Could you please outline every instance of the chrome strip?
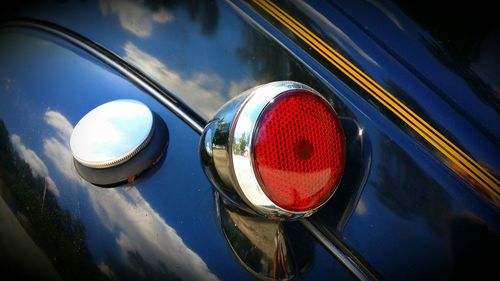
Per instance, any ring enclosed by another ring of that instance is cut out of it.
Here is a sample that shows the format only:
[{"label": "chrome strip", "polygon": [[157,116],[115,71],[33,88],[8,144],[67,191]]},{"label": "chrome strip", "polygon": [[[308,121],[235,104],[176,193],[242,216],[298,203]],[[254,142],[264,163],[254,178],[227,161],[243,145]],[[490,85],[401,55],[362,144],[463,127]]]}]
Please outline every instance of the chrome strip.
[{"label": "chrome strip", "polygon": [[358,263],[349,257],[345,252],[340,249],[316,227],[309,221],[303,218],[300,222],[317,240],[351,272],[358,280],[364,281],[375,280],[379,280],[372,273],[367,270],[364,271],[358,264]]},{"label": "chrome strip", "polygon": [[77,38],[73,35],[63,30],[37,21],[23,20],[16,20],[0,25],[2,27],[25,27],[32,28],[44,31],[60,37],[68,41],[84,50],[97,58],[106,64],[115,69],[121,74],[132,81],[155,98],[194,129],[200,134],[203,132],[204,125],[193,118],[184,111],[172,101],[167,98],[169,94],[160,86],[154,82],[146,78],[144,74],[141,73],[133,67],[113,53],[107,50],[107,55],[98,49],[104,49],[104,48],[90,41]]}]

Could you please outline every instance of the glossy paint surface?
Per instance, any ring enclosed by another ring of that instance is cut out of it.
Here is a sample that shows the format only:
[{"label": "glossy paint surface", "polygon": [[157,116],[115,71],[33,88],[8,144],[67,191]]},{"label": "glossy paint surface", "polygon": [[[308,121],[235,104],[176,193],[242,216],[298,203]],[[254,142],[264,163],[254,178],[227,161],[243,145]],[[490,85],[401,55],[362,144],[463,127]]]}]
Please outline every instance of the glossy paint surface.
[{"label": "glossy paint surface", "polygon": [[[460,276],[487,276],[492,273],[494,257],[499,248],[498,231],[498,209],[486,202],[456,175],[419,146],[414,146],[417,138],[407,143],[408,135],[401,138],[398,131],[387,126],[384,109],[369,99],[359,103],[360,91],[345,79],[341,84],[333,74],[341,78],[339,73],[315,53],[304,51],[309,49],[288,30],[260,10],[252,2],[250,10],[245,4],[237,6],[252,15],[253,10],[261,11],[254,19],[286,46],[332,85],[339,93],[339,99],[346,98],[351,105],[358,107],[367,116],[356,115],[355,119],[363,131],[365,138],[369,139],[371,166],[363,191],[354,212],[345,225],[338,224],[339,218],[335,213],[335,203],[342,202],[343,198],[335,198],[312,220],[334,240],[341,239],[370,267],[373,272],[386,279],[456,278]],[[374,16],[363,14],[371,11],[365,4],[356,3],[331,4],[320,1],[309,2],[279,2],[284,9],[315,31],[371,75],[379,80],[402,100],[427,119],[438,125],[440,129],[470,151],[484,165],[494,173],[498,170],[498,140],[490,134],[499,132],[496,123],[489,123],[490,129],[474,125],[475,121],[433,91],[428,84],[394,57],[394,53],[386,50],[377,44],[385,41],[383,30],[378,33],[379,39],[366,34],[364,29],[378,26]],[[462,98],[476,100],[482,96],[481,88],[464,88],[458,92]],[[483,114],[490,114],[489,120],[497,120],[499,115],[491,111],[492,104],[485,104],[470,110],[484,109]],[[352,18],[339,11],[340,7],[357,11],[359,17]],[[440,73],[443,69],[426,65],[428,69]],[[439,84],[442,77],[435,75],[433,83]],[[416,43],[403,45],[409,52]],[[398,120],[392,119],[401,129],[406,130]],[[361,25],[352,22],[359,18],[365,22]],[[378,113],[374,113],[368,104],[375,105]],[[460,245],[464,240],[472,242],[469,246]],[[259,16],[267,18],[271,22],[261,21]],[[410,137],[416,137],[411,131],[407,131]],[[463,108],[469,108],[470,104],[464,103]]]},{"label": "glossy paint surface", "polygon": [[[0,93],[1,147],[1,174],[2,216],[21,225],[11,233],[2,227],[1,249],[10,255],[2,255],[0,269],[15,274],[8,278],[48,279],[95,280],[119,279],[124,280],[240,280],[251,279],[251,275],[235,259],[220,229],[212,189],[199,164],[198,146],[199,135],[159,103],[108,67],[79,49],[56,37],[24,28],[3,28],[0,34],[3,42],[9,42],[0,48],[0,69],[2,85]],[[74,124],[90,110],[108,101],[125,98],[140,101],[164,119],[170,131],[170,142],[166,157],[156,167],[140,176],[135,182],[112,188],[103,188],[92,185],[81,179],[74,169],[69,143]],[[314,248],[314,258],[310,260],[308,270],[302,276],[315,280],[318,276],[331,275],[340,278],[352,278],[312,237],[308,237]],[[37,254],[21,251],[11,251],[16,245],[27,245],[28,241]],[[38,270],[27,270],[31,266],[30,259]],[[19,241],[17,237],[26,237],[25,241]]]},{"label": "glossy paint surface", "polygon": [[[301,24],[291,15],[268,0],[257,0],[253,2],[275,23],[279,23],[278,27],[297,36],[298,42],[311,49],[312,54],[325,61],[325,66],[338,73],[340,78],[353,85],[357,92],[378,107],[391,118],[408,128],[409,133],[415,133],[422,144],[435,151],[436,155],[453,170],[478,191],[498,204],[500,197],[500,180],[496,179],[493,172],[488,172],[488,166],[480,164],[460,148],[460,144],[454,144],[451,137],[446,137],[446,133],[439,132],[432,124],[432,120],[425,116],[419,116],[417,111],[411,109],[397,98],[397,95],[389,93],[394,91],[390,85],[382,86],[371,78],[363,71],[334,49],[325,41],[321,39],[310,29]],[[301,1],[298,6],[300,12],[308,9]]]},{"label": "glossy paint surface", "polygon": [[[338,241],[374,274],[388,280],[413,280],[487,276],[493,270],[499,248],[499,211],[451,170],[407,128],[389,116],[381,107],[365,96],[359,94],[356,87],[344,80],[321,59],[285,30],[261,15],[256,7],[238,1],[234,7],[224,2],[174,2],[163,4],[152,2],[103,1],[96,2],[74,2],[21,8],[18,15],[51,21],[75,31],[104,46],[137,67],[207,119],[229,98],[255,85],[278,80],[295,80],[311,86],[327,97],[340,117],[353,122],[362,141],[363,153],[348,153],[345,173],[336,195],[311,221],[334,241]],[[423,33],[432,46],[441,45],[393,4],[353,2],[334,4],[317,1],[279,5],[312,28],[419,114],[459,145],[491,171],[499,171],[497,106],[485,101],[482,94],[476,94],[477,87],[448,64],[439,59],[421,40]],[[219,249],[227,249],[227,243],[221,239],[215,222],[210,219],[213,209],[208,182],[201,171],[192,174],[199,166],[196,134],[174,117],[169,117],[168,126],[178,128],[171,133],[172,146],[176,137],[178,149],[170,148],[165,163],[186,169],[165,170],[168,185],[183,190],[158,196],[148,189],[139,189],[143,205],[166,210],[167,206],[186,206],[188,198],[198,198],[193,213],[158,211],[215,275],[219,277],[245,273],[233,256]],[[40,134],[49,140],[58,136],[43,117],[47,108],[63,108],[67,103],[80,106],[67,107],[82,115],[81,100],[63,99],[64,103],[39,100],[32,107],[38,108],[38,114],[24,102],[18,102],[26,117],[39,121],[36,131],[15,120],[13,109],[1,107],[2,118],[8,118],[9,139],[13,133],[20,137],[10,141],[20,141],[38,155],[44,155],[43,142],[26,143]],[[317,255],[314,261],[324,266],[332,259],[321,247],[315,247]],[[201,227],[195,223],[207,224],[203,231],[214,241],[200,241],[193,238]],[[108,220],[113,231],[111,242],[115,240],[121,228],[118,223]],[[224,266],[210,258],[214,251],[225,255]],[[63,205],[75,212],[84,212],[77,204]],[[12,87],[12,81],[2,76],[2,88]],[[160,185],[166,185],[155,173],[150,180]],[[196,197],[197,192],[184,186],[201,187],[202,197]],[[98,235],[93,235],[90,241],[103,245]],[[111,196],[131,198],[114,190]],[[303,277],[319,277],[315,270]],[[114,84],[106,93],[119,90]],[[178,153],[178,158],[172,160],[172,153]],[[13,102],[19,99],[8,95]],[[56,98],[44,95],[37,98]]]}]

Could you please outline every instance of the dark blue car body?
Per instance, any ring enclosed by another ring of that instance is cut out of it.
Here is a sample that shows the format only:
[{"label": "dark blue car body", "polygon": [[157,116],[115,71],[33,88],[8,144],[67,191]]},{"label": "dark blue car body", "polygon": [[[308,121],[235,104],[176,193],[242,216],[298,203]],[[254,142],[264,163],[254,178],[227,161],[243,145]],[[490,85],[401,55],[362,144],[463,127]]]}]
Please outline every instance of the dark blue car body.
[{"label": "dark blue car body", "polygon": [[[203,172],[198,147],[202,128],[225,102],[247,89],[270,81],[291,80],[309,85],[324,95],[342,118],[347,137],[347,160],[345,173],[336,195],[319,211],[307,219],[284,223],[291,230],[299,273],[295,279],[316,280],[384,279],[389,280],[479,279],[495,276],[500,250],[499,190],[500,150],[499,100],[500,86],[500,28],[489,13],[459,9],[451,24],[438,18],[443,9],[427,13],[423,5],[380,1],[309,1],[305,2],[231,1],[104,1],[33,2],[7,8],[0,33],[0,279],[87,280],[244,280],[258,277],[249,272],[230,246],[220,224],[219,197]],[[140,100],[165,120],[170,134],[169,145],[164,160],[131,183],[111,188],[98,187],[83,181],[74,168],[68,141],[74,126],[87,112],[108,101],[123,98]],[[473,15],[474,24],[464,23],[460,13]]]}]

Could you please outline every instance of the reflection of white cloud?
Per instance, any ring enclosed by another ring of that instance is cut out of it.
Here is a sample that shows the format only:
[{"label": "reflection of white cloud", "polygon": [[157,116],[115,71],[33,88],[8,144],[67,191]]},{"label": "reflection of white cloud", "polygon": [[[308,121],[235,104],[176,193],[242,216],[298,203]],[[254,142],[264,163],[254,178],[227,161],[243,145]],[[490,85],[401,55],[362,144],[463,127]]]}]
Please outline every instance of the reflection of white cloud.
[{"label": "reflection of white cloud", "polygon": [[229,85],[229,96],[231,97],[235,97],[247,90],[255,86],[255,83],[250,80],[244,80],[240,81],[231,81]]},{"label": "reflection of white cloud", "polygon": [[63,175],[76,181],[80,181],[80,178],[74,173],[76,172],[73,163],[73,159],[72,154],[68,147],[66,143],[61,141],[54,137],[43,139],[44,154],[53,162],[56,167]]},{"label": "reflection of white cloud", "polygon": [[[217,277],[210,272],[207,266],[199,256],[185,245],[174,229],[168,225],[141,195],[136,188],[106,190],[91,188],[89,192],[94,209],[100,219],[109,230],[119,233],[115,242],[120,246],[122,258],[133,268],[138,266],[128,259],[130,253],[149,253],[141,257],[151,265],[157,265],[160,261],[168,267],[169,271],[173,271],[187,280],[217,280]],[[136,268],[139,273],[142,268]]]},{"label": "reflection of white cloud", "polygon": [[360,215],[364,215],[367,211],[367,209],[366,205],[363,200],[359,200],[355,210],[356,214]]},{"label": "reflection of white cloud", "polygon": [[165,9],[161,8],[158,11],[152,14],[152,18],[154,22],[161,23],[165,23],[170,22],[174,20],[174,16],[166,11]]},{"label": "reflection of white cloud", "polygon": [[116,279],[114,274],[107,264],[106,264],[103,262],[101,262],[98,266],[98,267],[101,271],[103,273],[111,280],[115,280]]},{"label": "reflection of white cloud", "polygon": [[[55,129],[58,137],[51,137],[43,140],[44,152],[54,164],[61,174],[87,191],[94,211],[101,222],[109,231],[117,233],[116,244],[120,249],[122,260],[141,274],[142,268],[130,260],[129,252],[141,254],[148,253],[141,257],[152,266],[162,271],[160,264],[167,265],[169,270],[188,280],[217,280],[216,276],[212,274],[201,258],[186,245],[182,239],[144,199],[136,188],[110,188],[106,189],[98,188],[82,180],[74,169],[72,155],[69,146],[69,140],[72,129],[71,123],[60,112],[48,111],[45,115],[45,121]],[[98,266],[102,272],[109,276],[113,276],[111,269],[106,264],[102,263]]]},{"label": "reflection of white cloud", "polygon": [[127,42],[124,47],[125,51],[125,59],[139,68],[153,78],[172,92],[181,96],[186,103],[196,108],[203,117],[212,117],[214,109],[218,109],[224,102],[221,96],[225,82],[218,76],[214,74],[199,73],[194,73],[188,78],[183,78],[176,72],[166,66],[156,58],[141,50],[131,42]]},{"label": "reflection of white cloud", "polygon": [[14,147],[19,153],[21,158],[30,166],[33,176],[39,176],[44,178],[46,186],[57,198],[60,194],[60,193],[54,181],[50,178],[48,169],[45,164],[34,151],[26,147],[22,141],[20,136],[16,134],[12,134],[10,138],[11,142]]},{"label": "reflection of white cloud", "polygon": [[71,179],[76,182],[82,182],[82,180],[76,173],[73,163],[73,157],[69,145],[69,141],[73,130],[73,126],[66,117],[59,112],[50,110],[45,113],[44,119],[46,123],[54,128],[57,134],[57,137],[50,137],[43,139],[44,154],[51,160],[59,171],[66,177]]},{"label": "reflection of white cloud", "polygon": [[[225,103],[226,99],[223,95],[225,85],[225,81],[216,74],[210,73],[194,72],[189,78],[182,77],[175,71],[169,68],[156,58],[141,50],[131,42],[127,42],[124,47],[125,53],[125,60],[136,66],[173,93],[178,95],[190,106],[197,110],[202,117],[211,118],[218,109]],[[252,86],[250,79],[241,81],[229,81],[229,95],[233,97]]]},{"label": "reflection of white cloud", "polygon": [[45,183],[47,188],[57,197],[61,196],[60,195],[59,189],[57,187],[55,183],[49,176],[45,177]]},{"label": "reflection of white cloud", "polygon": [[45,113],[44,119],[46,123],[55,128],[56,128],[60,138],[63,140],[69,140],[70,137],[73,130],[73,126],[60,112],[50,110]]},{"label": "reflection of white cloud", "polygon": [[374,0],[368,0],[366,1],[370,3],[373,5],[378,9],[391,21],[401,30],[403,31],[405,30],[396,15],[389,10],[384,4],[378,1]]},{"label": "reflection of white cloud", "polygon": [[13,134],[10,138],[12,143],[16,149],[20,153],[20,157],[28,163],[32,170],[33,176],[44,176],[48,175],[48,169],[44,163],[33,150],[27,148],[22,142],[20,136]]},{"label": "reflection of white cloud", "polygon": [[174,20],[174,16],[162,8],[155,12],[151,11],[140,2],[135,1],[113,0],[101,0],[99,3],[99,7],[102,14],[106,16],[108,13],[113,14],[118,14],[118,16],[121,26],[135,35],[141,38],[149,37],[151,34],[154,22],[163,24]]}]

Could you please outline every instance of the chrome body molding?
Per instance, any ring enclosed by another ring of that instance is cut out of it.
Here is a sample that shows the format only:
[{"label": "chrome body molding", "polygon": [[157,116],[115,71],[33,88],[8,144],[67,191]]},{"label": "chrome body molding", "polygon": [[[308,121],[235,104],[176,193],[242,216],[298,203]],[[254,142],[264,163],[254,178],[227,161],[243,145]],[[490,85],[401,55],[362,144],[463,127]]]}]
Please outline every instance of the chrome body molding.
[{"label": "chrome body molding", "polygon": [[360,261],[353,258],[353,255],[349,255],[349,251],[340,249],[345,247],[338,239],[332,240],[328,239],[320,230],[309,221],[304,219],[300,220],[301,224],[334,256],[360,281],[379,280],[378,276],[377,276],[365,267]]},{"label": "chrome body molding", "polygon": [[143,90],[152,96],[165,106],[191,127],[198,133],[202,133],[204,125],[202,119],[193,112],[192,112],[179,100],[159,85],[133,66],[121,59],[120,57],[92,41],[60,26],[54,25],[50,23],[36,20],[27,19],[11,21],[1,24],[0,27],[22,27],[35,29],[52,34],[64,39],[87,52],[114,69],[123,75]]}]

